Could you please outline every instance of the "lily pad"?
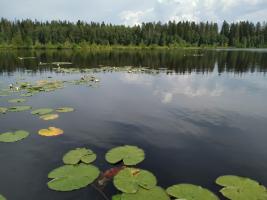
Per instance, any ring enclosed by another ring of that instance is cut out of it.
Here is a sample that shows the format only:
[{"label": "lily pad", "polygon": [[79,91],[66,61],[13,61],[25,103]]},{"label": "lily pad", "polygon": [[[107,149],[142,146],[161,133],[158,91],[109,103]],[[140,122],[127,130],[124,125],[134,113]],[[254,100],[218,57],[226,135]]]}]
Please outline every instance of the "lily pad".
[{"label": "lily pad", "polygon": [[[121,196],[121,200],[170,200],[169,196],[166,193],[163,189],[157,186],[158,187],[151,188],[153,189],[147,190],[142,188],[137,192],[133,194],[131,194],[123,193]],[[196,199],[199,200],[203,200],[200,198]]]},{"label": "lily pad", "polygon": [[5,114],[6,113],[8,109],[4,107],[0,107],[0,113]]},{"label": "lily pad", "polygon": [[48,182],[48,187],[53,190],[60,191],[70,191],[75,190],[86,187],[88,185],[95,181],[98,177],[100,173],[99,169],[96,167],[92,165],[88,165],[81,163],[82,164],[74,165],[65,165],[58,168],[52,171],[48,174],[48,178],[54,179]]},{"label": "lily pad", "polygon": [[219,198],[214,194],[208,190],[200,186],[189,184],[178,184],[170,187],[166,190],[169,195],[176,198],[186,200],[219,200]]},{"label": "lily pad", "polygon": [[28,97],[33,96],[33,93],[25,93],[20,95],[22,97]]},{"label": "lily pad", "polygon": [[74,108],[68,107],[60,107],[62,108],[57,108],[56,111],[59,112],[63,113],[68,112],[73,112],[74,110]]},{"label": "lily pad", "polygon": [[113,195],[112,198],[112,200],[121,200],[121,196],[123,195],[120,194],[116,194],[118,195]]},{"label": "lily pad", "polygon": [[63,130],[62,130],[58,128],[52,127],[47,128],[49,129],[42,129],[38,131],[39,135],[50,137],[51,136],[57,136],[63,134]]},{"label": "lily pad", "polygon": [[96,158],[96,155],[92,150],[84,148],[77,148],[73,150],[72,150],[65,154],[63,158],[63,162],[66,164],[70,164],[75,165],[73,164],[78,164],[80,161],[88,164],[94,162]]},{"label": "lily pad", "polygon": [[57,114],[45,114],[47,115],[42,115],[41,114],[40,119],[47,120],[45,121],[49,120],[53,120],[58,118],[60,116]]},{"label": "lily pad", "polygon": [[0,90],[0,97],[5,97],[10,95],[10,93],[8,92],[1,92]]},{"label": "lily pad", "polygon": [[248,178],[230,175],[225,175],[227,176],[222,176],[216,179],[216,183],[219,185],[225,187],[219,191],[223,194],[223,195],[229,199],[234,200],[266,200],[267,198],[267,191],[265,187],[261,185],[256,181]]},{"label": "lily pad", "polygon": [[6,198],[0,194],[0,200],[6,200]]},{"label": "lily pad", "polygon": [[11,99],[7,101],[10,103],[21,103],[26,102],[26,99],[19,98],[17,99]]},{"label": "lily pad", "polygon": [[114,181],[113,182],[116,188],[121,191],[125,193],[136,193],[140,188],[141,187],[148,190],[151,189],[156,186],[157,182],[156,177],[150,172],[145,170],[133,168],[126,168],[122,170],[114,177]]},{"label": "lily pad", "polygon": [[12,142],[16,142],[25,138],[29,136],[29,132],[21,130],[14,132],[8,132],[1,134],[0,135],[0,142],[4,142],[8,143]]},{"label": "lily pad", "polygon": [[37,115],[45,115],[49,113],[53,112],[53,109],[49,108],[42,108],[34,110],[30,113],[32,114]]},{"label": "lily pad", "polygon": [[15,106],[8,108],[8,111],[13,112],[17,112],[26,111],[31,109],[31,106]]},{"label": "lily pad", "polygon": [[135,146],[134,146],[124,145],[126,146],[122,146],[114,148],[108,151],[105,157],[108,162],[112,164],[115,164],[121,161],[123,161],[124,164],[129,166],[138,164],[139,163],[143,161],[145,157],[145,154],[143,150]]}]

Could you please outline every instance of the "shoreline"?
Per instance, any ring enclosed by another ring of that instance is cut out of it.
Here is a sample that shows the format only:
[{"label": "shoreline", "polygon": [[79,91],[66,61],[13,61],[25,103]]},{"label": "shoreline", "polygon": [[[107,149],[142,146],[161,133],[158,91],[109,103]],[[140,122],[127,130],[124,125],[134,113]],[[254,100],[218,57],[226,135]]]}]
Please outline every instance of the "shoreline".
[{"label": "shoreline", "polygon": [[153,46],[133,46],[113,45],[109,46],[105,45],[90,45],[82,47],[80,46],[74,46],[68,47],[59,45],[47,46],[32,46],[28,47],[24,46],[15,46],[9,45],[7,46],[0,46],[0,50],[177,50],[181,49],[186,50],[210,50],[208,49],[215,50],[238,50],[253,49],[258,50],[263,49],[267,49],[267,47],[252,47],[248,48],[232,47],[212,46]]}]

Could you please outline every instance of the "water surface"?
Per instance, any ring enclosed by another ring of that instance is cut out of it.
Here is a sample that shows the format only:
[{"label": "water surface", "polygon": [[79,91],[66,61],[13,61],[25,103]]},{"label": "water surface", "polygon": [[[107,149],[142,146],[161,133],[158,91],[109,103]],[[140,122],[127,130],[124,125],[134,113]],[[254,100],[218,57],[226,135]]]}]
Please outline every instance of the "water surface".
[{"label": "water surface", "polygon": [[[82,74],[69,74],[55,73],[50,66],[39,66],[40,62],[68,61],[74,64],[70,67],[86,68],[104,66],[124,66],[147,67],[154,69],[163,69],[157,74],[117,72],[103,72],[94,74],[101,80],[97,87],[79,86],[69,84],[63,89],[48,93],[41,93],[27,99],[26,105],[30,105],[34,108],[71,106],[75,108],[75,112],[60,115],[59,119],[52,121],[43,121],[27,112],[15,113],[0,115],[0,126],[1,132],[23,129],[31,132],[31,136],[21,142],[6,144],[0,143],[0,193],[6,196],[9,200],[26,199],[40,200],[55,199],[63,200],[84,199],[102,199],[100,195],[91,187],[72,192],[60,193],[48,189],[46,185],[48,181],[47,174],[53,169],[63,164],[61,159],[65,152],[75,147],[87,147],[92,149],[97,153],[98,158],[95,164],[102,170],[112,167],[104,161],[105,152],[112,147],[125,144],[136,145],[144,149],[146,153],[146,160],[137,166],[151,171],[157,176],[159,185],[165,188],[177,183],[189,183],[198,184],[208,188],[217,194],[220,188],[214,184],[214,180],[220,175],[231,174],[253,178],[267,186],[267,150],[266,146],[267,138],[267,81],[266,77],[267,67],[267,50],[237,50],[233,51],[225,50],[178,50],[176,51],[116,51],[108,52],[56,51],[0,51],[0,88],[6,88],[8,84],[18,81],[35,81],[51,77],[56,80],[71,80],[80,78]],[[49,126],[54,126],[65,130],[63,136],[48,138],[42,137],[37,134],[38,130]],[[11,106],[7,99],[18,97],[15,95],[11,97],[0,97],[0,106]],[[104,190],[109,196],[116,192],[111,182]],[[18,60],[18,56],[36,56],[35,60]]]}]

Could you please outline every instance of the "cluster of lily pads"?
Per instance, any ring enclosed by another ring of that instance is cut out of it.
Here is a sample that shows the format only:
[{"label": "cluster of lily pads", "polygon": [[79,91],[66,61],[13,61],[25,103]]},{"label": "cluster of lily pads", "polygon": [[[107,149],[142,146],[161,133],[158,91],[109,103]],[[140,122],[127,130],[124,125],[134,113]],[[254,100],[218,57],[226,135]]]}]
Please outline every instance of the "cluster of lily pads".
[{"label": "cluster of lily pads", "polygon": [[[103,173],[95,166],[91,164],[96,160],[96,155],[92,150],[84,148],[79,148],[71,150],[64,155],[62,160],[63,160],[64,165],[53,170],[48,174],[48,178],[51,179],[47,184],[50,189],[57,191],[71,191],[86,187],[90,184],[97,186],[103,186],[104,182],[112,180],[114,186],[120,193],[116,195],[112,196],[112,200],[169,200],[173,199],[180,200],[219,200],[219,197],[207,189],[196,185],[184,183],[180,184],[176,184],[167,188],[166,190],[157,185],[157,179],[153,173],[147,170],[136,167],[136,165],[145,159],[145,154],[143,150],[138,147],[126,145],[122,146],[116,147],[108,151],[105,156],[107,162],[117,166],[117,168],[112,168]],[[267,200],[267,192],[266,188],[255,181],[248,178],[240,177],[231,175],[227,175],[216,178],[216,183],[223,187],[220,191],[222,195],[231,200]]]},{"label": "cluster of lily pads", "polygon": [[173,72],[173,70],[170,70],[166,68],[162,68],[152,69],[148,67],[143,67],[125,66],[116,67],[112,66],[104,66],[100,65],[99,67],[93,68],[80,68],[82,69],[76,68],[72,68],[68,67],[68,68],[61,67],[53,68],[54,71],[58,73],[70,73],[68,74],[77,73],[90,73],[109,72],[117,72],[136,73],[157,74],[158,74],[161,72]]},{"label": "cluster of lily pads", "polygon": [[[100,81],[99,79],[92,75],[82,75],[80,79],[70,80],[40,80],[34,83],[28,82],[18,82],[9,85],[9,88],[0,89],[0,97],[6,97],[11,95],[18,92],[21,97],[30,97],[36,94],[43,92],[52,92],[65,87],[65,84],[70,84],[79,85],[84,84],[82,85],[94,86]],[[8,101],[11,103],[21,103],[25,102],[25,99],[21,99],[20,98],[12,100]],[[51,78],[53,77],[49,77],[47,78]],[[1,114],[1,109],[0,112]]]},{"label": "cluster of lily pads", "polygon": [[[19,131],[12,132],[8,132],[0,134],[0,142],[16,142],[25,138],[29,136],[29,132],[23,130],[19,130]],[[60,116],[56,113],[52,113],[54,110],[50,108],[41,108],[32,111],[31,114],[36,115],[37,115],[41,118],[39,119],[48,120],[52,120],[57,118]],[[44,136],[55,136],[63,134],[63,130],[54,127],[50,127],[47,129],[42,129],[38,131],[39,135]],[[61,113],[65,113],[74,111],[74,108],[68,107],[62,107],[55,109],[56,112]],[[31,109],[31,107],[29,106],[19,106],[15,107],[12,107],[12,111],[17,111],[15,112]]]}]

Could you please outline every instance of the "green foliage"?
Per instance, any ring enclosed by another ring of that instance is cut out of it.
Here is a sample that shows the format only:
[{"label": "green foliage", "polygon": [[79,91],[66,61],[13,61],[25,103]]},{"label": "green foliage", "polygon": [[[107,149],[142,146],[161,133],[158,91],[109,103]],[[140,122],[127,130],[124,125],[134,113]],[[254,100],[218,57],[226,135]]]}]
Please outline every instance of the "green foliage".
[{"label": "green foliage", "polygon": [[92,150],[84,148],[77,148],[73,150],[72,150],[65,154],[63,158],[63,162],[66,164],[73,164],[71,165],[78,164],[80,162],[87,163],[87,164],[91,163],[96,160],[96,155]]},{"label": "green foliage", "polygon": [[25,138],[29,136],[29,132],[21,130],[14,132],[8,132],[0,134],[0,142],[5,142],[7,143],[16,142]]},{"label": "green foliage", "polygon": [[112,198],[112,200],[121,200],[121,196],[123,195],[120,194],[116,194],[118,195],[113,195]]},{"label": "green foliage", "polygon": [[216,179],[216,183],[219,185],[225,187],[219,191],[226,197],[231,200],[266,200],[267,198],[267,191],[265,187],[261,185],[257,182],[253,180],[248,178],[230,175],[225,175],[227,176],[222,176]]},{"label": "green foliage", "polygon": [[17,99],[11,99],[7,101],[10,103],[21,103],[26,102],[26,99],[19,98]]},{"label": "green foliage", "polygon": [[148,190],[151,189],[156,186],[157,182],[156,177],[150,172],[145,170],[133,168],[125,168],[117,174],[114,178],[114,184],[116,188],[122,192],[127,193],[136,193],[140,188],[141,187]]},{"label": "green foliage", "polygon": [[53,120],[58,118],[60,116],[57,114],[44,114],[46,115],[42,115],[41,114],[40,119],[47,120],[45,121],[49,120]]},{"label": "green foliage", "polygon": [[8,109],[4,107],[0,107],[0,115],[1,113],[4,114],[8,111]]},{"label": "green foliage", "polygon": [[32,114],[37,115],[43,115],[53,112],[53,109],[49,108],[41,108],[39,109],[34,110],[30,113]]},{"label": "green foliage", "polygon": [[[157,186],[158,187],[151,188],[153,189],[148,190],[141,188],[136,193],[132,194],[123,193],[121,197],[121,200],[170,200],[169,196],[166,193],[163,189]],[[203,200],[201,199],[199,198],[199,200]]]},{"label": "green foliage", "polygon": [[74,108],[68,107],[60,107],[62,108],[57,108],[56,111],[59,112],[73,112],[74,110]]},{"label": "green foliage", "polygon": [[29,97],[33,95],[33,93],[28,93],[30,92],[19,95],[22,97]]},{"label": "green foliage", "polygon": [[26,111],[31,109],[31,106],[16,106],[8,108],[8,111],[13,112],[17,112]]},{"label": "green foliage", "polygon": [[124,145],[126,146],[122,146],[114,148],[108,151],[105,157],[108,162],[112,164],[115,164],[121,161],[123,161],[124,164],[129,166],[138,164],[139,163],[143,161],[145,157],[145,154],[143,150],[135,146],[134,146]]},{"label": "green foliage", "polygon": [[69,49],[89,48],[96,49],[97,46],[105,46],[105,48],[110,48],[110,46],[123,46],[125,47],[138,46],[142,48],[148,47],[152,49],[164,46],[172,48],[194,46],[215,46],[256,47],[262,47],[267,45],[266,24],[254,23],[243,21],[236,23],[230,23],[224,22],[220,29],[217,23],[208,22],[206,23],[200,22],[200,23],[185,21],[180,22],[170,21],[166,23],[156,22],[143,23],[132,27],[120,25],[115,25],[91,22],[92,23],[78,22],[76,24],[65,21],[57,21],[42,23],[37,21],[25,20],[12,22],[5,19],[1,19],[0,24],[0,43],[8,47],[12,46],[16,48],[53,48],[60,49],[64,48]]},{"label": "green foliage", "polygon": [[0,193],[0,200],[6,200],[6,198],[2,195]]},{"label": "green foliage", "polygon": [[99,169],[96,167],[92,165],[88,165],[81,163],[82,164],[74,165],[65,165],[58,168],[52,171],[48,174],[48,178],[53,179],[47,183],[49,188],[53,190],[60,191],[70,191],[79,189],[85,187],[90,184],[96,180],[100,173]]},{"label": "green foliage", "polygon": [[167,193],[172,197],[179,198],[177,199],[194,200],[219,200],[219,198],[214,194],[208,190],[199,186],[194,185],[190,184],[177,184],[166,189]]}]

